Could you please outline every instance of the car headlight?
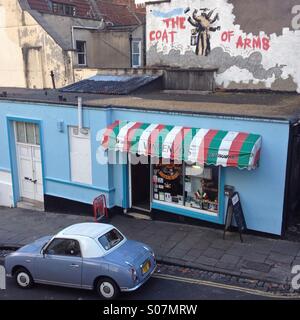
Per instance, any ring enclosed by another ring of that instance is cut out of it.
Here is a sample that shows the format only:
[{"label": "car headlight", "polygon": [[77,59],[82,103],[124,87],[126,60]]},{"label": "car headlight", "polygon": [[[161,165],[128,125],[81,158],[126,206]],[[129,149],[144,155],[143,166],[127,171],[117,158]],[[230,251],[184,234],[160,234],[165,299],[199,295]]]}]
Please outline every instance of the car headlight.
[{"label": "car headlight", "polygon": [[130,269],[131,275],[132,280],[135,281],[137,280],[137,270],[136,272],[135,268],[131,267]]}]

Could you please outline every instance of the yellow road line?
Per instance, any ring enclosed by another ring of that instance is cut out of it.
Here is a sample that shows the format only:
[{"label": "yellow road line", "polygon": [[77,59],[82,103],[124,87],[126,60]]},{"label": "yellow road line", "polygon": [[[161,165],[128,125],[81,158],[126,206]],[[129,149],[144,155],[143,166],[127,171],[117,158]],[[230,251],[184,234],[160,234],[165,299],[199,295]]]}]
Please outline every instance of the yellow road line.
[{"label": "yellow road line", "polygon": [[152,276],[155,278],[161,279],[170,280],[187,283],[201,285],[218,288],[230,290],[237,291],[250,294],[255,295],[276,299],[300,299],[300,295],[281,295],[262,291],[253,289],[240,287],[226,284],[219,283],[208,281],[198,279],[194,279],[182,277],[174,276],[173,275],[161,274],[156,273]]}]

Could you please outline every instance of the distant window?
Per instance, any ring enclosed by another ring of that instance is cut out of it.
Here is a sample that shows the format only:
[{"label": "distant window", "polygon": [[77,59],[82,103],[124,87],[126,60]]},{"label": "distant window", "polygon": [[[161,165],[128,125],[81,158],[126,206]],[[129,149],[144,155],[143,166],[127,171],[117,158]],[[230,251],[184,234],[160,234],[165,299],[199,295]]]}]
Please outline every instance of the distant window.
[{"label": "distant window", "polygon": [[76,7],[72,5],[61,3],[52,2],[52,8],[53,12],[57,14],[71,16],[75,16],[76,14]]},{"label": "distant window", "polygon": [[87,65],[86,52],[86,42],[84,41],[76,41],[76,48],[78,60],[78,65],[82,66],[86,66]]},{"label": "distant window", "polygon": [[133,40],[132,43],[132,67],[141,67],[141,41],[139,40]]},{"label": "distant window", "polygon": [[53,12],[57,14],[63,14],[63,4],[55,3],[53,3],[52,6]]},{"label": "distant window", "polygon": [[69,5],[65,5],[64,8],[64,14],[70,16],[75,16],[76,14],[76,7],[74,6]]}]

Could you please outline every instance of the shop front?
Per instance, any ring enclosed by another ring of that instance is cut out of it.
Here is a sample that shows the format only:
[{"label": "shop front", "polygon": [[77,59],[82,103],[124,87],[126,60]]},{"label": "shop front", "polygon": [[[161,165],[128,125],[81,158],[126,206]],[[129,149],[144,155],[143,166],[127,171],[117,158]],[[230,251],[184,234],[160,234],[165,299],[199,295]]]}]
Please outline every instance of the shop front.
[{"label": "shop front", "polygon": [[250,171],[256,169],[259,165],[262,137],[257,134],[241,132],[187,127],[117,120],[105,129],[101,143],[102,147],[109,153],[122,153],[127,158],[129,201],[128,207],[149,212],[153,209],[159,210],[194,218],[222,224],[224,220],[225,202],[224,189],[225,185],[224,172],[227,167],[233,167],[237,170],[243,170]]}]

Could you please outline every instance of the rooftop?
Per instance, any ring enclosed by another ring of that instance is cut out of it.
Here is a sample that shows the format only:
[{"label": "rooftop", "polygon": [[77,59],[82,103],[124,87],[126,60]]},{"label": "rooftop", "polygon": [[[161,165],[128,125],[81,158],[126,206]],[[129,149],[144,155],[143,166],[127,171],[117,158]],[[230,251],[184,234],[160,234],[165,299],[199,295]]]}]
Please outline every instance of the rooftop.
[{"label": "rooftop", "polygon": [[60,89],[61,92],[70,92],[85,93],[108,94],[128,94],[148,85],[161,77],[160,75],[120,75],[116,76],[110,75],[96,75],[90,78],[85,79]]},{"label": "rooftop", "polygon": [[114,1],[108,0],[104,1],[100,0],[95,0],[91,1],[87,0],[55,0],[51,1],[47,0],[26,0],[31,10],[36,10],[43,14],[54,14],[61,15],[60,11],[54,12],[52,7],[53,3],[75,7],[75,11],[70,11],[74,17],[89,19],[94,19],[99,20],[103,18],[106,22],[110,22],[114,25],[121,25],[125,26],[130,25],[139,25],[145,21],[145,10],[137,9],[133,6],[129,6],[125,4],[127,2],[119,1]]},{"label": "rooftop", "polygon": [[[14,101],[31,102],[48,104],[77,106],[77,98],[79,94],[82,97],[84,106],[103,108],[111,107],[148,110],[156,110],[164,112],[194,113],[206,115],[259,118],[267,119],[297,121],[300,119],[300,95],[291,93],[260,92],[258,93],[218,92],[211,94],[185,94],[173,92],[165,92],[159,91],[155,92],[143,93],[135,92],[134,94],[118,96],[101,94],[75,93],[63,93],[56,90],[46,90],[11,88],[0,88],[0,101]],[[2,93],[6,91],[6,96]]]}]

